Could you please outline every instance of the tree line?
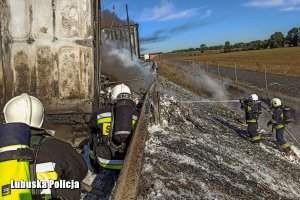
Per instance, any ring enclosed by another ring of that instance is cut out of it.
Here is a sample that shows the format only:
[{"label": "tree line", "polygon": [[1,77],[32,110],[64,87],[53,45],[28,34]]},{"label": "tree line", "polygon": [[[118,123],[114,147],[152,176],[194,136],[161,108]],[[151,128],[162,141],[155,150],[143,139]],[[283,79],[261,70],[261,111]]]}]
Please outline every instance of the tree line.
[{"label": "tree line", "polygon": [[201,44],[199,48],[191,48],[172,51],[173,52],[184,52],[197,51],[201,51],[203,54],[205,50],[223,50],[225,53],[235,51],[241,51],[254,50],[271,48],[286,47],[284,46],[294,47],[298,46],[300,42],[300,27],[298,28],[297,29],[296,27],[289,30],[286,37],[282,32],[276,32],[271,35],[268,39],[262,40],[258,40],[247,42],[241,42],[231,45],[229,41],[226,41],[224,45],[206,46],[206,44]]}]

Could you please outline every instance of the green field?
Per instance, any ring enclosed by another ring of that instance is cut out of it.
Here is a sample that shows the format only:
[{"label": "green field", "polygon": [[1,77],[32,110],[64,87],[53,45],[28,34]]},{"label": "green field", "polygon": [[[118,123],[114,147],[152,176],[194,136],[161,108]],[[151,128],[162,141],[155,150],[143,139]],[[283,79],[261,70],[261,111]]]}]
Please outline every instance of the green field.
[{"label": "green field", "polygon": [[163,54],[160,58],[171,59],[175,59],[192,60],[212,64],[228,67],[235,67],[244,69],[264,72],[266,67],[267,72],[277,74],[282,74],[290,76],[296,76],[300,77],[300,47],[287,47],[285,48],[267,49],[263,50],[241,51],[237,52],[225,53],[221,53],[218,51],[207,51],[203,54],[200,52],[193,52],[175,53]]}]

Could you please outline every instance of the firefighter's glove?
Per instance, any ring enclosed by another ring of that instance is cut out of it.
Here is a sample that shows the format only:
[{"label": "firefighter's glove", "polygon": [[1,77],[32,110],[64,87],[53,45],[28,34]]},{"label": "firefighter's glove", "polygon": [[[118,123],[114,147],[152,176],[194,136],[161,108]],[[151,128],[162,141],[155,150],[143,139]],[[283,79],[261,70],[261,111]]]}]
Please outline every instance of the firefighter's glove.
[{"label": "firefighter's glove", "polygon": [[267,124],[268,128],[272,123],[270,120]]}]

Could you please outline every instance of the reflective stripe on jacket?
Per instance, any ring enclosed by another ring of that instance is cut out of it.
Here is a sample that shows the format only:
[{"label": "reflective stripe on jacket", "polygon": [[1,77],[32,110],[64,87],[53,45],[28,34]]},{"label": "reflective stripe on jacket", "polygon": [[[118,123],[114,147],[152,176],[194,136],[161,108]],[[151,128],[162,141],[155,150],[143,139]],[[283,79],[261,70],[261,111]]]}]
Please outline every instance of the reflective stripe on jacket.
[{"label": "reflective stripe on jacket", "polygon": [[241,109],[245,111],[245,118],[247,123],[257,123],[258,116],[259,116],[261,112],[261,108],[260,107],[261,105],[259,101],[255,103],[251,103],[246,100],[242,100],[244,101],[241,101]]},{"label": "reflective stripe on jacket", "polygon": [[272,119],[270,121],[274,126],[275,129],[278,129],[285,128],[285,126],[283,122],[283,120],[284,116],[283,111],[281,107],[276,107],[278,108],[275,108],[273,112]]}]

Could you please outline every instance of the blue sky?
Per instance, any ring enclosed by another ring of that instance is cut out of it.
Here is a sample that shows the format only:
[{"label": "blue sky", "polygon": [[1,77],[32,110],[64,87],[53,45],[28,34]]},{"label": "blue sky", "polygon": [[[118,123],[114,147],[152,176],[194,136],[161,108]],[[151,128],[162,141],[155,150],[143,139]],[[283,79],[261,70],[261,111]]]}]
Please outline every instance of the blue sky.
[{"label": "blue sky", "polygon": [[233,44],[237,42],[247,42],[260,39],[267,39],[273,32],[280,31],[285,35],[292,27],[300,27],[300,0],[158,0],[144,1],[136,0],[118,1],[102,0],[103,9],[107,9],[112,10],[114,4],[115,11],[120,18],[124,19],[126,15],[125,10],[125,5],[127,2],[129,9],[129,18],[139,24],[140,41],[141,53],[161,52],[167,52],[178,49],[199,47],[203,43],[209,46],[213,45],[224,44],[227,40]]}]

